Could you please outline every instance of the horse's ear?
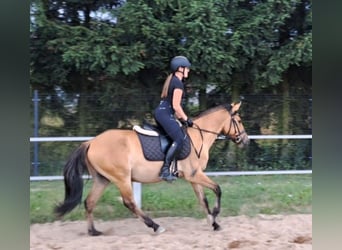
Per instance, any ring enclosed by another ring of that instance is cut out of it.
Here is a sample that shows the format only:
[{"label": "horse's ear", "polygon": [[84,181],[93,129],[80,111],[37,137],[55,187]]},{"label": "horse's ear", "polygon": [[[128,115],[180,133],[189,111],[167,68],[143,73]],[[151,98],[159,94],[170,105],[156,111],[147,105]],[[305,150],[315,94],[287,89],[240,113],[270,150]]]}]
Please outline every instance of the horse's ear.
[{"label": "horse's ear", "polygon": [[232,108],[231,111],[233,114],[237,112],[239,109],[242,103],[241,101],[238,103],[233,103],[231,104]]}]

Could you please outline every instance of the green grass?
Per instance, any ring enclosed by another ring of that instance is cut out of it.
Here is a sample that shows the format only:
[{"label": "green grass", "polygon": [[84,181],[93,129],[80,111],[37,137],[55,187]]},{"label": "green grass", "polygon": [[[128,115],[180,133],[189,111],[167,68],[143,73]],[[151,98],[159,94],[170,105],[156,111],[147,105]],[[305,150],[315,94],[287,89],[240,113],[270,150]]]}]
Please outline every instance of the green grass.
[{"label": "green grass", "polygon": [[[221,185],[222,197],[221,212],[219,216],[233,216],[242,215],[253,216],[257,214],[275,214],[312,213],[312,175],[272,175],[270,176],[255,176],[211,177],[214,181]],[[173,216],[183,216],[201,218],[205,216],[203,211],[199,204],[190,184],[183,180],[178,180],[171,184],[164,182],[153,184],[143,184],[142,191],[142,208],[146,213],[152,217]],[[56,219],[52,212],[55,205],[63,200],[64,196],[64,185],[62,181],[44,181],[40,182],[31,182],[30,187],[30,223],[39,223],[52,222]],[[110,220],[135,217],[130,211],[122,204],[118,190],[114,185],[110,185],[100,199],[94,212],[95,219]],[[64,220],[85,220],[83,202],[70,213],[64,216]],[[211,190],[205,189],[206,194],[209,202],[211,208],[215,201],[215,196]],[[90,189],[92,181],[85,181],[83,196],[83,200]]]}]

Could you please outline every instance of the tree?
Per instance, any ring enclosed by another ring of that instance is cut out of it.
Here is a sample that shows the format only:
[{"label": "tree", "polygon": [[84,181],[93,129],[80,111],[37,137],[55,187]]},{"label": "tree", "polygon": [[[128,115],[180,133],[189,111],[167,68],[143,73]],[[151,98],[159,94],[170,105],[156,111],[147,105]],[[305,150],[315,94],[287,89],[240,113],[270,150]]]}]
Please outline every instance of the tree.
[{"label": "tree", "polygon": [[[234,47],[234,57],[239,58],[233,71],[231,85],[231,95],[235,98],[241,95],[247,95],[252,93],[283,94],[283,104],[278,113],[282,125],[277,132],[282,133],[290,133],[289,128],[289,123],[290,111],[288,99],[290,93],[311,93],[311,77],[306,77],[311,75],[312,53],[312,46],[311,1],[301,0],[294,1],[230,1],[226,7],[226,13],[229,15],[231,35],[230,39]],[[258,117],[265,117],[266,121],[272,118],[252,111],[250,113]],[[224,91],[227,87],[221,86],[220,90]],[[267,110],[266,107],[261,110]]]},{"label": "tree", "polygon": [[120,2],[106,1],[35,1],[31,8],[33,13],[35,14],[31,30],[31,83],[34,88],[45,89],[52,92],[56,86],[62,87],[65,91],[73,93],[79,93],[78,111],[80,128],[79,129],[80,134],[85,133],[85,128],[87,112],[86,102],[84,97],[89,93],[99,90],[100,83],[108,78],[112,78],[120,74],[128,75],[133,72],[137,72],[143,65],[139,59],[140,55],[141,45],[138,43],[128,47],[124,44],[120,44],[118,37],[122,32],[115,30],[115,23],[108,21],[97,20],[91,17],[91,11],[102,9],[110,9],[114,6],[120,5]]}]

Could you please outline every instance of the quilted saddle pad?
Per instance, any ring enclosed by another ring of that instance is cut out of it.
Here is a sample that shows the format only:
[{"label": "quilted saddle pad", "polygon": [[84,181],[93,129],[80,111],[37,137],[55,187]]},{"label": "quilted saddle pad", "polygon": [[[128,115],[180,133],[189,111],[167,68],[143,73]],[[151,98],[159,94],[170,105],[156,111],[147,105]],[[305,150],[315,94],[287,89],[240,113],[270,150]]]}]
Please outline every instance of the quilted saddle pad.
[{"label": "quilted saddle pad", "polygon": [[[152,136],[137,133],[141,143],[143,151],[144,156],[147,160],[154,161],[164,161],[165,155],[165,154],[167,150],[171,144],[171,143],[170,139],[169,141],[164,135],[162,139],[161,136]],[[184,159],[189,155],[191,150],[190,139],[188,135],[187,135],[182,148],[176,159],[176,160],[180,160]],[[166,144],[161,142],[161,140],[168,140],[168,142],[166,147],[162,149],[162,144]]]}]

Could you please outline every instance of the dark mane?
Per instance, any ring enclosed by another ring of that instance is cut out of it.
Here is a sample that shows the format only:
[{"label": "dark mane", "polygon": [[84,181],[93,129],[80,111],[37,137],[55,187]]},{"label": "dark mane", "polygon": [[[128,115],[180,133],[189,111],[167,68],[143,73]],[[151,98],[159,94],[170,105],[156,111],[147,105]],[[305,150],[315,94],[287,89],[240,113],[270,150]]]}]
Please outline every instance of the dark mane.
[{"label": "dark mane", "polygon": [[212,108],[210,108],[207,110],[199,112],[200,113],[196,115],[195,114],[194,119],[197,119],[202,117],[206,115],[222,109],[225,109],[230,110],[231,106],[232,105],[223,104]]}]

